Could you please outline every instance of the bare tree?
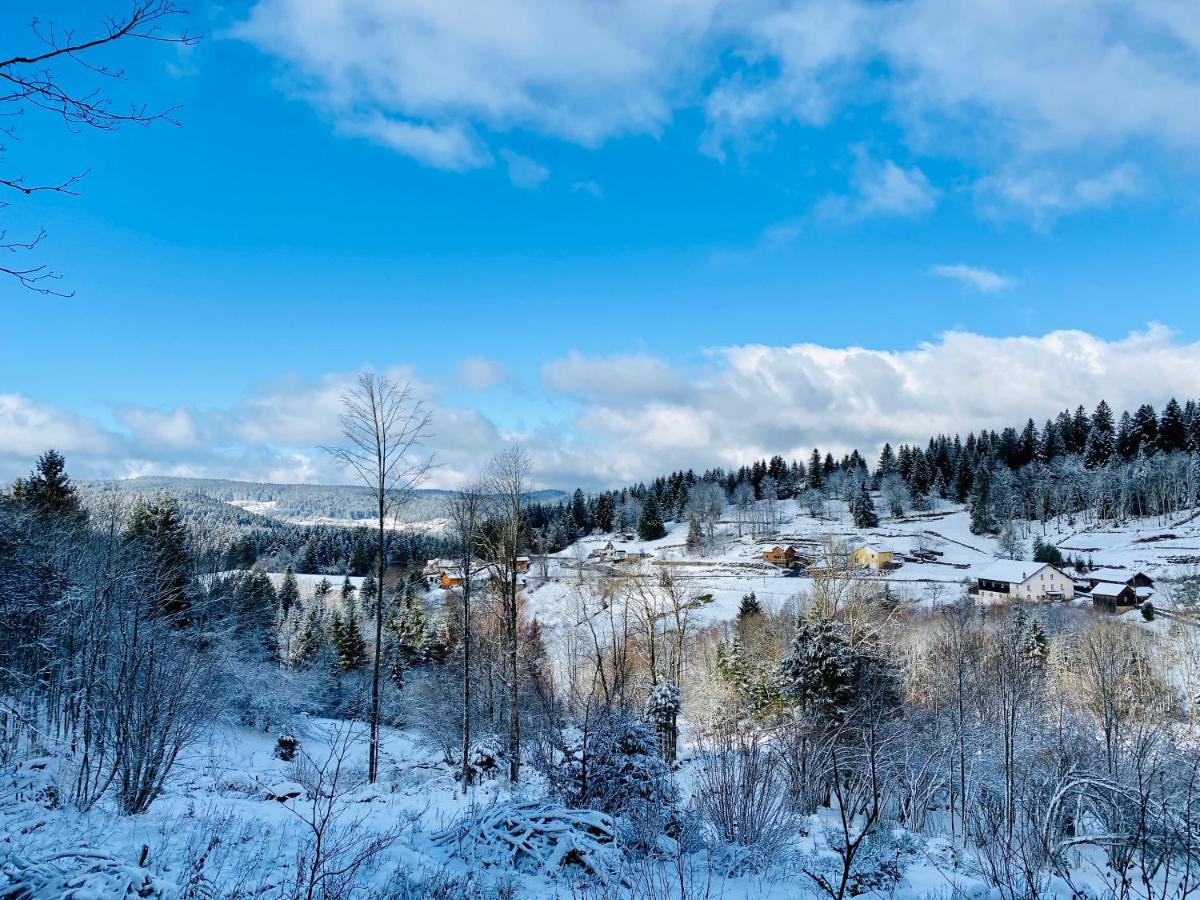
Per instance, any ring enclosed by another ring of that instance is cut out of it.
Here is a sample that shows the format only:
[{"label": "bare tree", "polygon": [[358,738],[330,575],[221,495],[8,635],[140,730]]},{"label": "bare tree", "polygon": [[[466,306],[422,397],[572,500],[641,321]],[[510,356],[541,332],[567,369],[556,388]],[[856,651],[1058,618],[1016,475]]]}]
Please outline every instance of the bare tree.
[{"label": "bare tree", "polygon": [[518,561],[526,524],[526,505],[530,459],[520,447],[512,447],[497,454],[488,465],[485,477],[488,512],[483,544],[487,562],[500,593],[504,648],[507,657],[508,697],[507,707],[509,740],[509,780],[515,784],[519,779],[521,744],[519,706],[519,584],[520,570]]},{"label": "bare tree", "polygon": [[377,596],[374,603],[375,619],[371,690],[369,780],[374,783],[378,775],[381,659],[384,610],[384,579],[387,566],[386,529],[389,517],[394,519],[423,480],[432,465],[432,458],[423,452],[423,441],[428,438],[431,416],[422,402],[415,398],[409,384],[396,382],[383,375],[364,372],[342,398],[343,411],[339,419],[346,445],[325,449],[375,493],[377,516]]},{"label": "bare tree", "polygon": [[[8,118],[30,111],[42,111],[59,118],[71,134],[88,128],[111,132],[127,125],[147,126],[159,121],[178,124],[173,118],[174,108],[156,111],[133,103],[126,109],[118,108],[99,86],[75,86],[58,66],[73,64],[100,80],[125,81],[125,72],[99,61],[105,46],[140,41],[193,45],[199,37],[186,33],[165,33],[162,28],[164,21],[187,14],[171,0],[134,0],[127,13],[120,16],[105,16],[96,32],[87,36],[34,19],[31,25],[33,47],[0,60],[0,106]],[[0,175],[0,186],[26,197],[46,193],[76,196],[76,187],[86,172],[46,182],[28,180],[22,175]],[[0,274],[11,276],[22,286],[39,293],[60,296],[71,296],[50,286],[62,276],[42,264],[30,263],[0,266]],[[0,228],[0,250],[16,255],[35,249],[45,237],[44,229],[25,239],[8,238]],[[8,151],[8,142],[16,138],[14,125],[0,126],[0,155]],[[9,205],[8,201],[0,199],[0,209]]]},{"label": "bare tree", "polygon": [[287,896],[296,900],[311,900],[349,896],[358,872],[371,868],[379,855],[394,844],[416,816],[378,833],[367,827],[365,814],[353,815],[349,795],[360,786],[353,777],[348,764],[354,729],[351,724],[339,724],[327,735],[324,753],[311,754],[304,748],[292,767],[292,778],[305,789],[305,799],[285,807],[303,823],[307,839],[298,847],[295,880]]},{"label": "bare tree", "polygon": [[471,613],[471,595],[477,567],[477,553],[479,549],[484,512],[483,507],[484,492],[480,486],[472,484],[461,489],[449,505],[450,532],[448,536],[458,552],[461,574],[463,673],[463,699],[461,789],[465,794],[471,779],[471,769],[469,761],[471,738],[471,640],[472,636]]}]

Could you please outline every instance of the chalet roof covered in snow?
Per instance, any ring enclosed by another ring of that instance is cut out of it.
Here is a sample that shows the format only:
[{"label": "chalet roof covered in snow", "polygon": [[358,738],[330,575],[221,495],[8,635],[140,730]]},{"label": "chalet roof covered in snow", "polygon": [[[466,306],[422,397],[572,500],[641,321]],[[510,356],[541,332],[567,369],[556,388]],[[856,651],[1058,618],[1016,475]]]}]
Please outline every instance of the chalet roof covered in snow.
[{"label": "chalet roof covered in snow", "polygon": [[897,551],[891,546],[886,544],[875,542],[867,542],[862,544],[859,549],[864,549],[876,553],[890,553],[894,554]]},{"label": "chalet roof covered in snow", "polygon": [[1140,573],[1138,569],[1099,568],[1086,573],[1085,578],[1096,581],[1118,584],[1125,584]]},{"label": "chalet roof covered in snow", "polygon": [[977,579],[1015,584],[1022,583],[1046,568],[1055,568],[1048,564],[1021,560],[1000,560],[993,563],[978,574]]},{"label": "chalet roof covered in snow", "polygon": [[1115,598],[1130,590],[1129,586],[1123,583],[1105,582],[1101,582],[1092,589],[1091,594],[1092,597],[1109,598]]}]

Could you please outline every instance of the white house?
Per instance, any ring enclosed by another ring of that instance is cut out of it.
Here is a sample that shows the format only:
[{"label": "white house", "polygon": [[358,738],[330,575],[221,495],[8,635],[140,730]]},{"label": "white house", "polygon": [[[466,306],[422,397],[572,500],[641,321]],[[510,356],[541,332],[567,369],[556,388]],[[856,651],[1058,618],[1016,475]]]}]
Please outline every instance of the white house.
[{"label": "white house", "polygon": [[616,548],[610,540],[600,553],[603,559],[610,562],[619,562],[625,560],[628,552],[624,549]]},{"label": "white house", "polygon": [[1032,602],[1070,600],[1074,598],[1074,583],[1070,577],[1051,564],[1014,560],[1001,560],[990,565],[977,576],[978,596],[982,602],[992,602],[1018,600]]}]

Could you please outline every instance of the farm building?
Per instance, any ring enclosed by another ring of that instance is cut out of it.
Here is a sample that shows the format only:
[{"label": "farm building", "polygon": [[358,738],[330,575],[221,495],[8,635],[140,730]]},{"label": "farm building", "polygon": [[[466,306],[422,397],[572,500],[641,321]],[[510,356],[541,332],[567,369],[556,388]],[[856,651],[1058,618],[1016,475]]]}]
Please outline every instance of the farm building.
[{"label": "farm building", "polygon": [[1093,590],[1098,585],[1103,583],[1116,584],[1124,584],[1136,589],[1141,588],[1150,589],[1154,588],[1154,582],[1150,577],[1140,570],[1134,570],[1110,568],[1099,568],[1085,574],[1084,578]]},{"label": "farm building", "polygon": [[1002,560],[994,563],[977,576],[978,597],[983,602],[993,602],[1011,600],[1034,601],[1071,600],[1074,596],[1074,582],[1065,573],[1050,564],[1015,560]]},{"label": "farm building", "polygon": [[1116,612],[1121,608],[1131,608],[1138,603],[1137,589],[1128,584],[1108,582],[1100,582],[1092,589],[1091,594],[1094,608],[1100,609],[1110,612]]}]

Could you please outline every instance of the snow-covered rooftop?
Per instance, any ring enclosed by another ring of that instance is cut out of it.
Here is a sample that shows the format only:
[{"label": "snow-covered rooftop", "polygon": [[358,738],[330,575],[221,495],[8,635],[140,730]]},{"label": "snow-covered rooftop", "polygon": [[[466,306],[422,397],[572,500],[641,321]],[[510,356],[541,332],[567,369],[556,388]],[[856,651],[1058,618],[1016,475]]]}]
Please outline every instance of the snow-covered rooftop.
[{"label": "snow-covered rooftop", "polygon": [[1093,597],[1114,598],[1128,590],[1128,586],[1123,583],[1101,582],[1092,589],[1091,594]]},{"label": "snow-covered rooftop", "polygon": [[992,581],[1011,583],[1022,583],[1048,566],[1050,564],[1018,560],[1000,560],[993,563],[978,573],[977,578]]},{"label": "snow-covered rooftop", "polygon": [[890,553],[894,554],[897,552],[895,548],[890,545],[874,542],[868,542],[863,545],[863,547],[876,553]]},{"label": "snow-covered rooftop", "polygon": [[1088,579],[1103,582],[1121,584],[1125,584],[1136,575],[1141,573],[1137,570],[1133,570],[1113,568],[1098,568],[1087,573],[1085,577]]}]

